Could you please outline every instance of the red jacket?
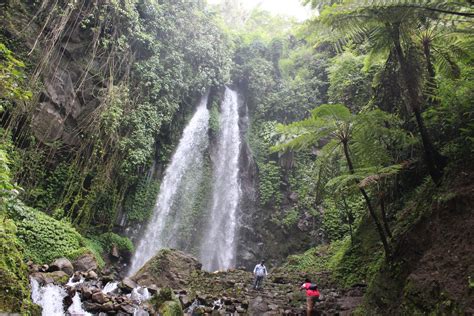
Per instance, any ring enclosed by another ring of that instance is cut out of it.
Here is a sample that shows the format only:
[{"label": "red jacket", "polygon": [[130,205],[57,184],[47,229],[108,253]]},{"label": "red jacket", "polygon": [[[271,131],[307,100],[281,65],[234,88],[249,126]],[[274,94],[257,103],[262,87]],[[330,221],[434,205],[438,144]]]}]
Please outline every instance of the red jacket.
[{"label": "red jacket", "polygon": [[302,287],[306,290],[306,296],[313,296],[318,297],[320,296],[320,292],[316,289],[317,290],[310,290],[309,288],[311,284],[312,283],[304,283]]}]

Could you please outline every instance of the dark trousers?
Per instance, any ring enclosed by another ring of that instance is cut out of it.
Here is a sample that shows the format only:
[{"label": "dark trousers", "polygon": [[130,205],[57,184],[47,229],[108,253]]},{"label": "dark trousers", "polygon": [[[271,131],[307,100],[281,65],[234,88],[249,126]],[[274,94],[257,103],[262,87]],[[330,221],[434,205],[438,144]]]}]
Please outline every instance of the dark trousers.
[{"label": "dark trousers", "polygon": [[254,289],[257,289],[261,287],[263,283],[263,280],[264,276],[256,276],[254,282]]}]

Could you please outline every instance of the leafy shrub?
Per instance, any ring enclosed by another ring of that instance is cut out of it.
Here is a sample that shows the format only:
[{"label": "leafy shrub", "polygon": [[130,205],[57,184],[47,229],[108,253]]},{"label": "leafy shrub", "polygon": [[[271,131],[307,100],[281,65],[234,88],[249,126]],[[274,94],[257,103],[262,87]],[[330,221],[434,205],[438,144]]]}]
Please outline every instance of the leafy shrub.
[{"label": "leafy shrub", "polygon": [[[102,249],[106,251],[110,251],[113,245],[116,245],[119,251],[129,252],[129,253],[133,252],[134,248],[133,244],[129,238],[121,236],[112,232],[108,232],[98,236],[95,240],[102,248]],[[96,249],[101,249],[97,247]]]},{"label": "leafy shrub", "polygon": [[155,203],[157,195],[159,191],[160,185],[159,181],[153,179],[150,183],[145,179],[140,180],[132,194],[128,195],[125,202],[124,209],[127,215],[127,219],[132,222],[144,222],[149,219],[152,213]]},{"label": "leafy shrub", "polygon": [[101,251],[97,249],[96,245],[82,236],[67,222],[57,220],[40,211],[26,206],[19,201],[9,205],[8,210],[10,217],[14,219],[17,226],[17,236],[23,245],[25,258],[41,264],[50,262],[59,257],[66,257],[72,260],[89,251],[94,254],[100,266],[103,266],[103,261],[100,255]]},{"label": "leafy shrub", "polygon": [[322,245],[312,248],[301,254],[289,256],[286,263],[284,265],[284,269],[291,271],[304,272],[312,274],[322,271],[331,271],[336,267],[335,263],[339,261],[340,255],[342,253],[346,250],[346,245],[348,240],[340,240],[332,242],[331,244]]},{"label": "leafy shrub", "polygon": [[213,104],[211,108],[209,120],[209,125],[212,132],[216,134],[218,133],[220,125],[220,120],[219,122],[220,115],[217,104]]},{"label": "leafy shrub", "polygon": [[258,163],[260,180],[259,183],[259,187],[260,201],[261,205],[271,204],[275,205],[279,205],[281,201],[282,197],[280,190],[280,169],[276,162],[272,161],[267,162],[269,163]]},{"label": "leafy shrub", "polygon": [[5,312],[21,313],[23,315],[34,315],[38,308],[32,303],[30,299],[28,275],[28,269],[24,263],[22,252],[22,247],[21,243],[15,235],[16,231],[16,227],[14,223],[11,219],[7,219],[4,214],[0,214],[0,291],[3,295],[0,295],[0,311]]},{"label": "leafy shrub", "polygon": [[39,263],[47,263],[59,257],[66,256],[80,248],[84,245],[82,236],[68,223],[57,220],[35,209],[24,206],[22,207],[17,205],[15,212],[10,212],[15,220],[18,228],[17,235],[25,245],[25,256],[32,261]]}]

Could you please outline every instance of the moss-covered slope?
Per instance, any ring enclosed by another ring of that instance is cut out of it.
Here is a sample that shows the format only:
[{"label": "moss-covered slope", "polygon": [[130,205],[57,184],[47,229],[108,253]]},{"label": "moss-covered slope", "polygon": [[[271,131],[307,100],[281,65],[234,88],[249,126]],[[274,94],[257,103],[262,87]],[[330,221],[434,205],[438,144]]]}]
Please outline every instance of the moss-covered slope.
[{"label": "moss-covered slope", "polygon": [[4,215],[0,215],[0,312],[13,313],[20,313],[26,315],[40,315],[39,307],[33,304],[30,297],[28,274],[28,269],[23,259],[22,248],[21,244],[15,234],[17,229],[14,223],[11,219],[7,219]]}]

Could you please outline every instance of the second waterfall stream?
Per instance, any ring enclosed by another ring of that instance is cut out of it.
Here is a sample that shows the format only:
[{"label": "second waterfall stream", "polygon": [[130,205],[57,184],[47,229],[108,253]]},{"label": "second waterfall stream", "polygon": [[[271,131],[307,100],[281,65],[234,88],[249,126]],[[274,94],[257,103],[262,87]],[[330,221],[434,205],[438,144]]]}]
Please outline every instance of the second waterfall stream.
[{"label": "second waterfall stream", "polygon": [[[137,271],[162,248],[174,248],[189,251],[189,247],[185,246],[192,243],[196,244],[191,251],[203,264],[203,268],[209,271],[229,268],[235,265],[239,202],[241,193],[239,179],[239,159],[241,143],[239,125],[238,97],[236,91],[226,88],[219,115],[219,129],[213,150],[209,150],[209,111],[207,107],[208,99],[207,95],[202,97],[195,113],[186,127],[164,175],[151,219],[136,248],[129,271],[129,276]],[[203,194],[201,188],[205,186],[205,177],[206,161],[212,161],[211,174],[207,179],[210,190],[209,194]],[[183,227],[199,230],[191,239],[184,232]],[[203,203],[195,204],[199,199],[208,200]],[[201,209],[196,210],[196,205],[200,205]]]}]

